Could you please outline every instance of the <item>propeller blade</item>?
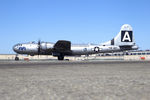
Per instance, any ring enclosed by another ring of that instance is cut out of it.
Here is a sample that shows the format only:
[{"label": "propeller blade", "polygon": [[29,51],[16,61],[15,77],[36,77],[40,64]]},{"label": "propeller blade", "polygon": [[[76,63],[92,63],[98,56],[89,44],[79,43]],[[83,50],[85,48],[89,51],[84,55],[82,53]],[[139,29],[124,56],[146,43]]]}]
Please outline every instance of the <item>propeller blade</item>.
[{"label": "propeller blade", "polygon": [[40,54],[41,48],[41,41],[39,39],[38,44],[38,56]]}]

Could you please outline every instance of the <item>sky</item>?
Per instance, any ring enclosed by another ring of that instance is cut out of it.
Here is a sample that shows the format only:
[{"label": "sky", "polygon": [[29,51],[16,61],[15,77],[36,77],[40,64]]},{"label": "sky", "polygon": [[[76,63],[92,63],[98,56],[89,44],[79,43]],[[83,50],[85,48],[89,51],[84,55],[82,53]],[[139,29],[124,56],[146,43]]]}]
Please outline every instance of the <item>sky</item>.
[{"label": "sky", "polygon": [[129,24],[132,26],[134,33],[134,37],[137,45],[143,50],[150,49],[150,31],[149,33],[150,25],[150,0],[0,0],[0,54],[7,54],[16,53],[12,50],[12,46],[18,43],[23,43],[33,41],[37,42],[40,38],[41,41],[50,42],[57,42],[57,40],[68,40],[75,44],[82,43],[80,44],[86,43],[90,43],[99,44],[106,41],[110,40],[117,35],[120,29],[123,24]]}]

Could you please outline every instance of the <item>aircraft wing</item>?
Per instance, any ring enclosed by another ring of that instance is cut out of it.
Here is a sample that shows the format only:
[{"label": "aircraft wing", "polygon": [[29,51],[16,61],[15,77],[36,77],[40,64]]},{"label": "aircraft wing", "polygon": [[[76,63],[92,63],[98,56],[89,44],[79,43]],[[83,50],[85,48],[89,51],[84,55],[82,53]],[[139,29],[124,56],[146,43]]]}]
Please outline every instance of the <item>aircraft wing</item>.
[{"label": "aircraft wing", "polygon": [[69,41],[63,40],[59,40],[59,42],[58,40],[54,46],[53,51],[53,52],[57,53],[61,53],[67,55],[65,54],[70,54],[71,52],[71,42]]}]

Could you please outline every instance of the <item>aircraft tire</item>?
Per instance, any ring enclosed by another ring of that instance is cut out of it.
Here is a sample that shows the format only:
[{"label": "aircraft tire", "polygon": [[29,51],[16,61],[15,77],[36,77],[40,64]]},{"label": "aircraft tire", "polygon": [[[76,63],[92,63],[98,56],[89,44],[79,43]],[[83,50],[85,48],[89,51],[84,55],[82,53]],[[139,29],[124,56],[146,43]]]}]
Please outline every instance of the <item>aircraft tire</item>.
[{"label": "aircraft tire", "polygon": [[15,61],[19,61],[19,57],[15,57]]},{"label": "aircraft tire", "polygon": [[58,60],[64,60],[64,56],[58,56]]}]

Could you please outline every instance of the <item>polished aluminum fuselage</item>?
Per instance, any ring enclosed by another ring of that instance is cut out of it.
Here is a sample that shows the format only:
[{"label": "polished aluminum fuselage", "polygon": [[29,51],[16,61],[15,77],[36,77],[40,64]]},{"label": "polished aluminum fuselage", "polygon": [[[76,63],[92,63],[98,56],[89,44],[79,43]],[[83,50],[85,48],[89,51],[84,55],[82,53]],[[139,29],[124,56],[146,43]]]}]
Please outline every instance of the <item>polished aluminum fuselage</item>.
[{"label": "polished aluminum fuselage", "polygon": [[[58,43],[60,45],[56,48],[62,48],[61,51],[54,50],[55,43],[45,42],[39,43],[41,42],[35,43],[28,43],[18,44],[13,47],[14,51],[17,53],[21,54],[36,55],[38,54],[43,55],[50,55],[63,56],[67,55],[71,56],[78,55],[86,55],[99,53],[114,52],[130,50],[136,50],[138,49],[138,45],[137,47],[133,36],[133,31],[132,27],[128,24],[124,24],[121,28],[119,32],[116,37],[115,37],[111,40],[104,43],[102,43],[99,45],[90,45],[92,44],[82,45],[83,44],[76,45],[72,44],[71,43],[70,41],[64,41],[60,42],[59,40],[56,44]],[[64,48],[69,47],[69,50],[67,49],[70,52],[64,54],[56,55],[57,53],[61,53],[64,51],[62,50],[66,50],[66,49],[62,49],[63,47]],[[64,42],[65,45],[61,45],[63,44],[61,43]],[[70,48],[70,44],[72,45],[71,46]]]},{"label": "polished aluminum fuselage", "polygon": [[[93,45],[89,44],[85,45],[79,44],[72,44],[71,47],[71,52],[73,53],[69,54],[69,56],[80,55],[86,55],[99,53],[110,52],[115,52],[120,51],[120,47],[118,46],[109,46]],[[21,54],[36,55],[38,54],[38,44],[36,43],[25,43],[21,44],[18,44],[13,47],[13,49],[16,53]],[[44,42],[45,43],[41,43],[40,55],[52,55],[52,51],[51,51],[54,46],[54,43]],[[99,48],[100,49],[95,49],[95,48]]]}]

